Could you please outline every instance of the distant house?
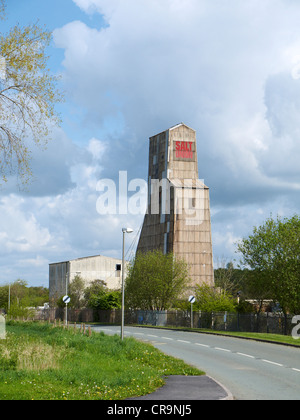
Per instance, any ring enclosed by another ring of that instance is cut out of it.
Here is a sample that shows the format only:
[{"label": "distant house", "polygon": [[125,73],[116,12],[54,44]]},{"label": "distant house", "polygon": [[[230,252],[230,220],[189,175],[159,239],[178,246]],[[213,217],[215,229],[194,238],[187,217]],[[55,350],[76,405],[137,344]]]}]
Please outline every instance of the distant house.
[{"label": "distant house", "polygon": [[87,288],[91,282],[95,280],[103,280],[109,289],[116,290],[121,288],[122,270],[122,261],[118,259],[98,255],[95,256],[80,258],[68,261],[53,263],[49,264],[49,296],[50,300],[59,298],[65,295],[68,288],[67,286],[73,281],[76,275],[79,275],[86,283]]}]

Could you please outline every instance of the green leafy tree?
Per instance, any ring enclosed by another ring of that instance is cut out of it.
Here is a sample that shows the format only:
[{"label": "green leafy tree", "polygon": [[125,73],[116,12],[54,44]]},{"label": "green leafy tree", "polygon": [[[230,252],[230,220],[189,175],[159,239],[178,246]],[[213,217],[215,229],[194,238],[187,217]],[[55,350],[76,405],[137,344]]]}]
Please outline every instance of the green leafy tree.
[{"label": "green leafy tree", "polygon": [[79,309],[85,306],[86,302],[84,298],[85,283],[81,276],[80,275],[76,275],[72,281],[69,286],[68,293],[69,296],[71,300],[70,299],[70,303],[68,306],[72,308]]},{"label": "green leafy tree", "polygon": [[[11,292],[10,294],[11,308],[14,304],[17,308],[18,306],[27,307],[33,307],[42,306],[49,301],[49,289],[45,288],[41,286],[37,287],[28,287],[27,282],[23,280],[17,280],[10,285]],[[5,285],[0,287],[0,308],[7,310],[8,306],[9,286]]]},{"label": "green leafy tree", "polygon": [[5,0],[0,0],[0,20],[4,20],[5,18]]},{"label": "green leafy tree", "polygon": [[110,292],[98,295],[92,295],[88,306],[94,309],[103,310],[121,309],[121,304],[122,296],[120,291],[110,291]]},{"label": "green leafy tree", "polygon": [[101,303],[100,304],[100,309],[108,310],[113,309],[121,309],[122,303],[122,296],[121,291],[111,291],[105,295]]},{"label": "green leafy tree", "polygon": [[270,218],[262,225],[253,229],[253,234],[248,237],[243,239],[238,245],[238,250],[242,255],[242,264],[252,270],[254,275],[252,278],[252,288],[257,289],[258,293],[264,292],[268,297],[272,296],[273,299],[278,302],[284,313],[300,313],[300,220],[299,216],[296,215],[290,218],[283,218],[277,217],[277,219]]},{"label": "green leafy tree", "polygon": [[[30,167],[30,156],[32,144],[46,145],[50,132],[50,127],[59,124],[59,118],[55,108],[55,104],[62,101],[63,97],[57,88],[58,77],[52,75],[47,67],[48,58],[45,51],[51,40],[52,33],[34,23],[23,28],[18,25],[14,26],[7,34],[0,33],[0,63],[1,67],[0,88],[0,179],[7,182],[7,175],[16,173],[23,186],[33,177]],[[0,0],[0,17],[4,19],[5,2]]]},{"label": "green leafy tree", "polygon": [[232,296],[226,292],[213,288],[209,284],[197,285],[195,292],[196,298],[195,309],[200,310],[204,312],[224,312],[222,311],[235,312],[236,310],[236,306]]},{"label": "green leafy tree", "polygon": [[46,303],[49,302],[49,289],[42,286],[37,286],[39,287],[27,287],[26,292],[26,301],[23,303],[27,306],[33,307],[42,306]]},{"label": "green leafy tree", "polygon": [[97,303],[96,303],[99,298],[105,296],[105,295],[108,291],[106,284],[103,280],[98,280],[98,279],[91,282],[91,283],[88,287],[84,289],[84,298],[88,307],[95,308],[97,307]]},{"label": "green leafy tree", "polygon": [[1,286],[0,289],[0,308],[6,310],[8,306],[8,286]]},{"label": "green leafy tree", "polygon": [[188,286],[190,281],[188,265],[184,260],[176,258],[171,254],[164,255],[161,251],[157,250],[150,252],[137,254],[135,258],[129,266],[128,275],[126,281],[126,289],[125,294],[127,306],[131,308],[138,308],[146,310],[165,310],[172,306],[172,302],[179,297]]}]

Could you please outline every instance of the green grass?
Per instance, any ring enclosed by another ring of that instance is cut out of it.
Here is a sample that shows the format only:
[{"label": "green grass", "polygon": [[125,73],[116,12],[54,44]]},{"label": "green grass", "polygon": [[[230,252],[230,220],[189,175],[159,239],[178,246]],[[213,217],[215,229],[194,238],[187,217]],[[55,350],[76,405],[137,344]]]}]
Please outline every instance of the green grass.
[{"label": "green grass", "polygon": [[[255,340],[259,340],[268,341],[281,344],[286,344],[300,347],[300,340],[296,340],[291,336],[287,336],[278,334],[258,333],[236,332],[227,332],[222,331],[218,332],[218,331],[207,330],[206,332],[214,333],[217,334],[221,334],[236,337],[246,338]],[[200,331],[204,332],[203,330]]]},{"label": "green grass", "polygon": [[200,375],[204,373],[197,369],[187,365],[182,361],[163,354],[152,346],[135,340],[131,338],[127,338],[122,342],[118,336],[107,336],[102,333],[92,333],[91,337],[82,335],[78,330],[65,330],[59,327],[54,328],[49,324],[12,322],[7,325],[7,336],[5,340],[0,340],[0,400],[119,400],[131,397],[144,395],[153,392],[164,384],[164,376],[175,375]]}]

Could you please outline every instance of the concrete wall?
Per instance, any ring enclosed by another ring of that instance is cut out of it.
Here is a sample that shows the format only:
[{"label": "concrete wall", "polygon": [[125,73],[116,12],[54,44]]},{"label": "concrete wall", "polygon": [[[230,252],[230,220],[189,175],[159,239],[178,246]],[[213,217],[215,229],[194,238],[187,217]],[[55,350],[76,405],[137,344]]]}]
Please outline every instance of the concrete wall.
[{"label": "concrete wall", "polygon": [[106,283],[108,288],[115,290],[121,288],[122,271],[116,271],[116,264],[122,264],[121,260],[99,255],[91,257],[81,258],[65,262],[54,263],[49,265],[49,292],[50,298],[58,298],[66,294],[66,278],[69,284],[73,281],[76,275],[80,275],[85,282],[87,288],[91,282],[95,280],[104,280]]},{"label": "concrete wall", "polygon": [[49,267],[49,296],[50,300],[53,298],[58,298],[65,295],[66,289],[66,284],[67,274],[69,271],[69,262],[61,262],[59,263],[50,264]]}]

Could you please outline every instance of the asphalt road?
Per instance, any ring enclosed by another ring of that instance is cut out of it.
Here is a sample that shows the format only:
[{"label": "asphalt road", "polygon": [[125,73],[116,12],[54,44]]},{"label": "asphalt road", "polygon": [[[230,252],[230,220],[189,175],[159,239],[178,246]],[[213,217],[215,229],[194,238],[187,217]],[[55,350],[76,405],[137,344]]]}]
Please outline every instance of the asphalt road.
[{"label": "asphalt road", "polygon": [[[178,358],[204,371],[227,388],[237,400],[300,400],[300,349],[278,345],[227,337],[177,331],[143,328],[125,327],[125,336],[131,336],[150,343],[165,353]],[[97,331],[103,331],[108,334],[120,334],[120,327],[102,326],[93,328]]]}]

